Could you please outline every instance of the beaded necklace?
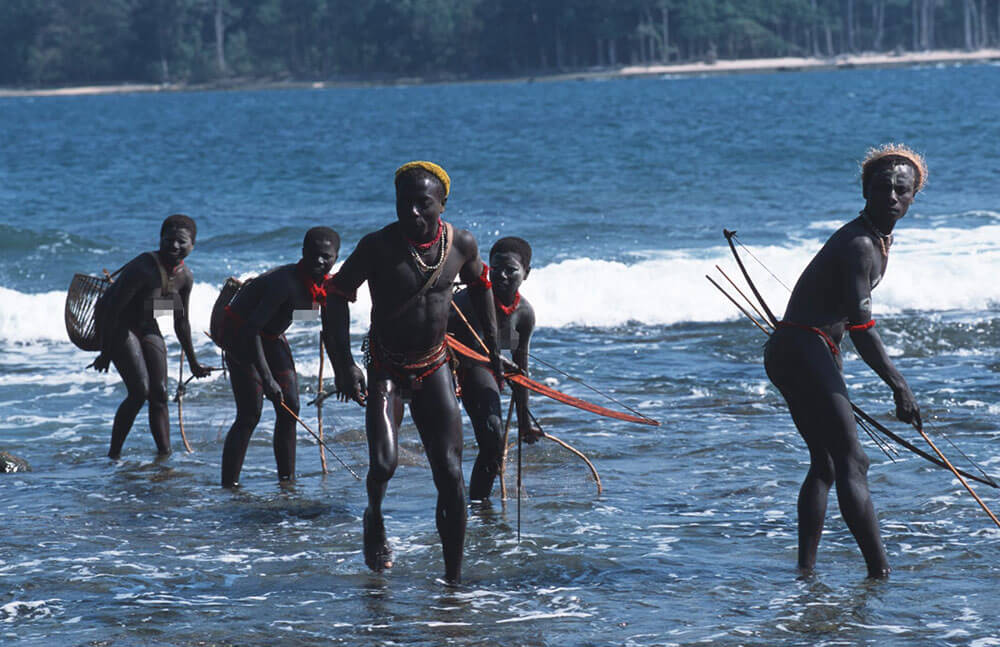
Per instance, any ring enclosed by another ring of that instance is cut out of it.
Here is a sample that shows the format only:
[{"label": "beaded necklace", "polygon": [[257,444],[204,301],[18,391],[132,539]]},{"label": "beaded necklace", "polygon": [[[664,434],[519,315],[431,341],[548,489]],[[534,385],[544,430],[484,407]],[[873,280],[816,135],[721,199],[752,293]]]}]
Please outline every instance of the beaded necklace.
[{"label": "beaded necklace", "polygon": [[[416,264],[422,272],[432,272],[437,270],[445,260],[445,250],[447,246],[447,229],[441,222],[438,235],[434,240],[424,244],[416,244],[407,238],[408,249]],[[421,259],[418,247],[423,246],[427,249],[436,242],[440,237],[440,245],[437,260],[431,265],[427,264]]]},{"label": "beaded necklace", "polygon": [[877,238],[880,246],[883,257],[888,257],[888,250],[894,240],[892,234],[886,234],[880,231],[876,225],[871,220],[865,209],[863,209],[858,213],[865,224]]}]

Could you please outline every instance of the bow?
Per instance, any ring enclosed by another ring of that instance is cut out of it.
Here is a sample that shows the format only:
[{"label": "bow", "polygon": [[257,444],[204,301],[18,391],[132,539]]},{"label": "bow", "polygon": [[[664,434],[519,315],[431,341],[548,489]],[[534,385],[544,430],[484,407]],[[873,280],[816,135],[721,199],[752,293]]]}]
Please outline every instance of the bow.
[{"label": "bow", "polygon": [[[881,424],[852,402],[851,404],[856,420],[878,446],[875,436],[869,431],[869,426],[880,432],[885,436],[917,455],[942,468],[952,471],[961,481],[963,476],[994,488],[1000,488],[1000,485],[980,468],[983,478],[955,468],[951,464],[930,440],[921,427],[917,430],[940,457],[940,459],[920,449]],[[776,325],[777,321],[753,282],[740,257],[734,243],[736,232],[724,228],[723,232],[739,267],[753,294],[772,323]],[[710,277],[706,277],[752,321],[764,332],[770,335],[741,305]],[[752,301],[734,285],[733,286],[755,311],[757,310]],[[732,284],[732,280],[722,272],[723,276]],[[880,445],[880,449],[886,450]]]},{"label": "bow", "polygon": [[744,265],[734,244],[733,239],[736,235],[736,231],[722,229],[733,255],[747,283],[768,317],[772,325],[776,325],[778,321],[766,303],[756,287]]},{"label": "bow", "polygon": [[[616,411],[569,395],[531,379],[524,375],[520,368],[504,358],[504,366],[510,369],[502,377],[508,381],[545,396],[568,405],[603,416],[651,426],[660,426],[659,421],[647,417]],[[489,358],[461,343],[449,333],[446,337],[446,342],[449,348],[456,353],[481,364],[488,365]]]}]

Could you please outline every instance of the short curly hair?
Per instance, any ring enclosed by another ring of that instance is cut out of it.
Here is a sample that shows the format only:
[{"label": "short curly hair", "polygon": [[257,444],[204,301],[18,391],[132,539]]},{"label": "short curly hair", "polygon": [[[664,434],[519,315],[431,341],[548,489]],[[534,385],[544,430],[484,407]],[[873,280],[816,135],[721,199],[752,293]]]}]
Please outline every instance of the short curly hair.
[{"label": "short curly hair", "polygon": [[889,143],[878,147],[869,148],[861,165],[861,180],[863,192],[866,198],[868,183],[875,172],[887,164],[905,163],[911,166],[916,174],[915,194],[923,189],[927,181],[928,171],[926,163],[922,155],[903,144]]},{"label": "short curly hair", "polygon": [[196,239],[197,230],[196,225],[193,219],[186,215],[178,213],[171,215],[164,220],[161,226],[160,234],[161,238],[168,229],[184,229],[188,230],[191,236],[192,242]]},{"label": "short curly hair", "polygon": [[519,255],[526,270],[530,270],[532,251],[530,244],[522,238],[510,236],[502,238],[496,241],[492,247],[489,254],[490,260],[495,255],[499,253],[515,253]]},{"label": "short curly hair", "polygon": [[339,251],[340,245],[340,238],[336,231],[331,228],[323,226],[317,226],[309,229],[306,233],[303,240],[303,247],[307,246],[312,241],[327,241],[331,242],[336,250]]}]

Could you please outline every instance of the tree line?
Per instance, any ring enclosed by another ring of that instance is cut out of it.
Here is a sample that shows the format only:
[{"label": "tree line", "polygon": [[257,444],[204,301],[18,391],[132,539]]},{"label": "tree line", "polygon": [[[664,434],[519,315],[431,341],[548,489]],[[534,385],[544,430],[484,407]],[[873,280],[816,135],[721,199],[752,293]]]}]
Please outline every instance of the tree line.
[{"label": "tree line", "polygon": [[627,65],[754,57],[799,56],[831,57],[846,53],[918,51],[932,49],[976,49],[1000,44],[1000,0],[1,0],[0,5],[0,85],[19,86],[123,82],[194,83],[233,79],[311,80],[381,80],[410,77],[439,80],[545,74]]}]

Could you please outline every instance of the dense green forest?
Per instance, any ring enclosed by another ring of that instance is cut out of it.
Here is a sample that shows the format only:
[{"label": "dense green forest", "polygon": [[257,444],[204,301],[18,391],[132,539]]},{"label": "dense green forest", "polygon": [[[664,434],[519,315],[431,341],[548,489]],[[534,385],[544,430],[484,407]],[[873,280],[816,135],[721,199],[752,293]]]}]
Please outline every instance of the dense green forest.
[{"label": "dense green forest", "polygon": [[19,86],[122,82],[193,83],[228,79],[377,80],[405,77],[456,79],[542,74],[647,63],[795,55],[827,56],[868,51],[900,51],[994,47],[1000,39],[1000,0],[0,0],[0,85]]}]

